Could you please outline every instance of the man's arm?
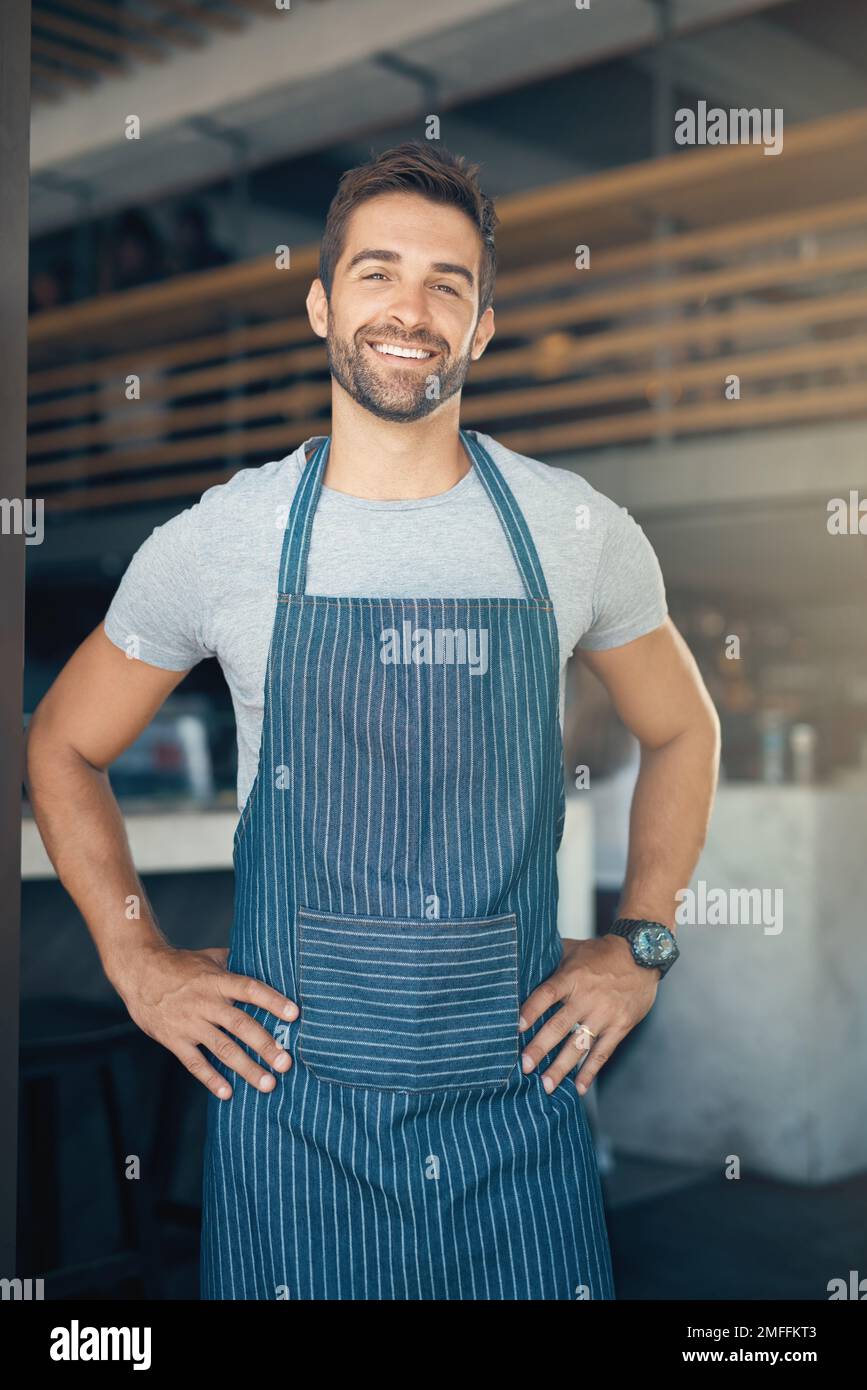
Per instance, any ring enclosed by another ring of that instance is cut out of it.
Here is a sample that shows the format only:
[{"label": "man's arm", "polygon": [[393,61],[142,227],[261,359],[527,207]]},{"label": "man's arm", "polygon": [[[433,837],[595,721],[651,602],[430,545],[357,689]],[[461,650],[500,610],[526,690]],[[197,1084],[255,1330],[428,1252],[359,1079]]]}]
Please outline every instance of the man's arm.
[{"label": "man's arm", "polygon": [[621,647],[598,651],[579,651],[582,660],[604,684],[621,719],[641,744],[641,765],[632,802],[626,879],[618,915],[659,921],[674,930],[677,891],[688,885],[706,838],[719,767],[720,730],[718,717],[691,653],[669,618],[659,628]]},{"label": "man's arm", "polygon": [[[56,873],[86,920],[109,980],[137,945],[165,944],[133,864],[122,814],[110,786],[106,768],[140,735],[187,672],[166,670],[130,658],[107,637],[100,624],[75,651],[33,713],[28,726],[26,746],[27,786],[39,831]],[[130,894],[140,897],[141,920],[126,920],[122,908]]]},{"label": "man's arm", "polygon": [[[104,970],[140,1027],[175,1053],[186,1067],[216,1094],[226,1099],[232,1090],[199,1050],[203,1044],[257,1088],[270,1089],[274,1079],[221,1030],[228,1028],[281,1070],[289,1064],[288,1053],[244,1011],[230,1006],[239,999],[260,1005],[284,1019],[297,1017],[297,1005],[269,986],[225,971],[225,948],[199,952],[175,950],[161,933],[133,863],[122,814],[110,786],[107,767],[137,738],[187,672],[166,670],[129,657],[98,626],[78,647],[38,706],[29,723],[26,744],[26,781],[37,825],[57,874],[81,913],[95,942]],[[129,920],[125,910],[132,895],[139,899],[140,918]]]},{"label": "man's arm", "polygon": [[[604,684],[620,717],[641,743],[641,766],[632,802],[627,878],[620,906],[621,915],[659,921],[673,928],[677,891],[688,884],[706,837],[719,763],[719,721],[692,655],[669,618],[659,628],[622,646],[598,651],[579,651],[582,659]],[[660,972],[636,964],[628,941],[614,934],[588,940],[565,941],[560,967],[533,991],[521,1007],[522,1027],[531,1027],[544,1012],[561,1003],[523,1052],[523,1067],[528,1073],[559,1043],[564,1043],[541,1079],[549,1092],[586,1056],[575,1083],[582,1095],[618,1045],[653,1006]],[[571,1032],[580,1023],[596,1037]]]}]

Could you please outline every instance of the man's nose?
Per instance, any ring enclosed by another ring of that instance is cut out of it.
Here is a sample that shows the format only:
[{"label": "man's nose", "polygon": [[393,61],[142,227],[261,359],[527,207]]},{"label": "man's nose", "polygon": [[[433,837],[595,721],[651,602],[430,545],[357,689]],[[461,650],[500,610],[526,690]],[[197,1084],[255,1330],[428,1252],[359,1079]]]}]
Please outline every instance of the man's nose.
[{"label": "man's nose", "polygon": [[388,306],[388,317],[405,328],[415,329],[427,325],[429,307],[423,286],[409,286],[402,284],[396,288]]}]

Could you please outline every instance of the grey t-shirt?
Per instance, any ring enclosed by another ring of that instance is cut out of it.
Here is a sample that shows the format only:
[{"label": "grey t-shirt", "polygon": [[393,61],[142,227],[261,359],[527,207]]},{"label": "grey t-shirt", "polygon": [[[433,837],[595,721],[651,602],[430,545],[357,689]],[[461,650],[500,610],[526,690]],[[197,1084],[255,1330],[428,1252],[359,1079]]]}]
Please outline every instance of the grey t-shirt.
[{"label": "grey t-shirt", "polygon": [[[240,470],[227,482],[206,489],[200,500],[155,529],[134,554],[107,611],[103,626],[109,639],[150,665],[185,671],[209,656],[219,660],[233,700],[238,740],[237,806],[241,810],[255,778],[262,726],[266,664],[275,611],[282,533],[310,438],[286,458]],[[399,501],[363,500],[323,486],[314,521],[308,559],[307,590],[310,594],[403,597],[523,597],[524,591],[505,533],[474,468],[452,488],[431,497]],[[664,584],[657,558],[642,529],[626,511],[578,475],[513,452],[488,435],[477,432],[516,497],[533,535],[554,605],[560,643],[561,705],[565,665],[576,646],[594,651],[622,645],[660,626],[667,614]]]}]

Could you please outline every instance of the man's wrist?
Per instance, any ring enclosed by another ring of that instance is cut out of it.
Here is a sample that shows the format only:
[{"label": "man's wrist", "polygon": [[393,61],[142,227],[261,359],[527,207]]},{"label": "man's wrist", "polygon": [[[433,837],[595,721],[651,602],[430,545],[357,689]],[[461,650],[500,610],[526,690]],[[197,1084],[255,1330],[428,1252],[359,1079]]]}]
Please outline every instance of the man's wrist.
[{"label": "man's wrist", "polygon": [[627,902],[619,907],[613,920],[646,921],[658,923],[666,927],[676,936],[676,926],[675,911],[669,906],[663,907],[659,905],[652,907],[646,905]]},{"label": "man's wrist", "polygon": [[100,956],[104,974],[117,993],[123,998],[125,990],[138,973],[141,961],[149,954],[163,950],[173,950],[172,946],[154,923],[136,923],[138,929],[135,935],[124,935],[103,949]]}]

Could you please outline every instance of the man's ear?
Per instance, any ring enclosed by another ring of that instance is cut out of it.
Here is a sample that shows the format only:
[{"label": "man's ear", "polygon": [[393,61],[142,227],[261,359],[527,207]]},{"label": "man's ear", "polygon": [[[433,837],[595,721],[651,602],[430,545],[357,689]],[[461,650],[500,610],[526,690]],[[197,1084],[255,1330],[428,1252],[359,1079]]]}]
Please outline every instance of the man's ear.
[{"label": "man's ear", "polygon": [[483,355],[488,343],[495,333],[495,322],[493,306],[489,306],[481,317],[475,331],[471,351],[471,357],[474,362]]},{"label": "man's ear", "polygon": [[314,332],[321,338],[326,338],[328,329],[328,302],[324,287],[318,276],[312,283],[306,299],[306,304],[309,321]]}]

